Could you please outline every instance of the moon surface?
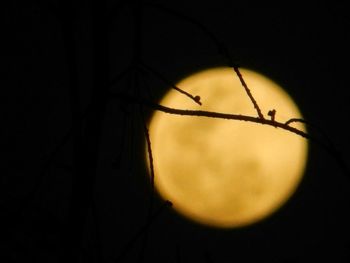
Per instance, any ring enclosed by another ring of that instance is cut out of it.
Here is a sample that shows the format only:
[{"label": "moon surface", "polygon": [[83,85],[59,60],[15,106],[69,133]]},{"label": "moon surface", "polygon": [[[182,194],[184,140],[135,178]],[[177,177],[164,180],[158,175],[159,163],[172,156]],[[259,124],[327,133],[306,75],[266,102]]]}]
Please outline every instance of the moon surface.
[{"label": "moon surface", "polygon": [[[155,187],[162,198],[169,200],[174,204],[173,208],[181,215],[194,222],[213,227],[226,228],[243,227],[257,222],[271,215],[288,201],[295,191],[302,179],[307,157],[307,143],[305,139],[291,132],[265,125],[234,120],[228,120],[189,116],[178,116],[156,111],[152,116],[149,128],[154,160],[155,178]],[[257,116],[253,105],[232,68],[220,67],[205,70],[192,74],[175,85],[193,95],[201,97],[202,106],[198,105],[182,94],[172,89],[161,99],[160,104],[169,107],[181,109],[201,110]],[[239,69],[265,117],[269,119],[268,112],[276,109],[275,120],[284,122],[292,118],[302,118],[300,111],[289,95],[277,84],[259,73],[246,69]],[[295,124],[294,127],[305,130],[303,124]]]}]

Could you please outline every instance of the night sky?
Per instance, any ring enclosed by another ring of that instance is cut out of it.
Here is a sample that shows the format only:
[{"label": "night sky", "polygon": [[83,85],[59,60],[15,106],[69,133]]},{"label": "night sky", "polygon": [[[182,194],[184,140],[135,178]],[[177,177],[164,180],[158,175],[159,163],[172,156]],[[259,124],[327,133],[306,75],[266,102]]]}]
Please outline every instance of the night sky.
[{"label": "night sky", "polygon": [[[217,230],[194,224],[176,214],[170,207],[162,208],[164,201],[156,197],[153,212],[161,211],[137,239],[132,239],[148,221],[148,209],[150,201],[150,185],[145,166],[143,126],[137,106],[115,100],[108,100],[102,124],[93,205],[88,212],[83,241],[84,262],[112,262],[123,253],[123,262],[230,262],[312,262],[320,259],[340,263],[349,261],[350,228],[349,224],[350,178],[342,169],[335,157],[314,141],[309,143],[309,158],[304,178],[297,191],[284,207],[268,218],[250,227],[228,230]],[[227,62],[209,36],[197,25],[179,15],[169,12],[168,8],[199,22],[211,31],[218,40],[226,46],[235,63],[267,75],[286,89],[299,106],[306,120],[323,130],[330,139],[346,164],[350,167],[349,112],[349,35],[350,21],[345,6],[340,4],[319,4],[308,7],[293,5],[253,7],[253,3],[237,4],[233,1],[151,1],[167,8],[161,9],[154,5],[145,5],[140,38],[135,42],[135,25],[130,1],[108,1],[108,10],[112,13],[109,23],[109,74],[111,79],[130,65],[137,48],[144,62],[158,71],[172,83],[193,72],[213,66],[226,66]],[[5,33],[2,59],[4,67],[1,110],[1,148],[4,155],[0,185],[1,218],[5,218],[0,234],[2,240],[0,262],[59,262],[62,240],[61,235],[68,217],[72,186],[73,140],[68,136],[65,144],[50,158],[72,127],[68,73],[61,23],[55,7],[60,1],[12,1],[3,11]],[[77,68],[81,111],[85,112],[92,98],[92,77],[93,72],[91,34],[92,24],[88,1],[78,4],[77,23],[74,28],[77,54]],[[140,76],[141,97],[149,89],[157,101],[168,88],[164,83],[143,72]],[[112,91],[134,93],[127,76],[111,88]],[[310,135],[324,139],[317,128],[310,128]]]}]

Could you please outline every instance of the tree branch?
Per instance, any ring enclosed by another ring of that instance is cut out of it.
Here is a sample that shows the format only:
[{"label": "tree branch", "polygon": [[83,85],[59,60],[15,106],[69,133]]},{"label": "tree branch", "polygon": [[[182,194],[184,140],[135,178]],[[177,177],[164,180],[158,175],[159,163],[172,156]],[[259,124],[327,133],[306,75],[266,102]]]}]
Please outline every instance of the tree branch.
[{"label": "tree branch", "polygon": [[149,6],[160,10],[173,16],[186,21],[192,24],[202,31],[206,35],[208,36],[210,40],[214,43],[217,48],[218,52],[227,60],[229,67],[232,67],[239,79],[247,94],[254,106],[260,119],[265,119],[258,105],[246,83],[243,78],[239,70],[238,66],[233,60],[230,54],[228,49],[215,35],[210,29],[200,22],[196,20],[181,13],[161,5],[148,2],[144,2]]},{"label": "tree branch", "polygon": [[260,108],[259,107],[250,90],[248,87],[248,86],[243,78],[243,77],[239,70],[238,66],[233,66],[233,69],[238,77],[247,94],[254,106],[254,107],[256,110],[259,117],[259,118],[264,119],[264,117],[262,113]]},{"label": "tree branch", "polygon": [[291,121],[284,123],[273,120],[265,119],[258,117],[236,114],[232,114],[216,112],[199,110],[188,110],[172,108],[167,107],[142,98],[136,97],[121,93],[111,93],[111,97],[120,100],[126,101],[130,103],[134,103],[143,105],[155,110],[170,114],[176,115],[198,117],[203,117],[220,119],[250,122],[282,129],[290,132],[314,142],[319,145],[327,151],[336,161],[342,170],[345,175],[350,179],[350,172],[345,161],[338,150],[327,142],[327,143],[303,131],[289,125]]},{"label": "tree branch", "polygon": [[200,105],[202,105],[202,103],[200,101],[200,96],[194,96],[191,94],[181,89],[166,79],[163,75],[147,65],[143,63],[141,63],[140,66],[141,69],[145,71],[149,72],[159,79],[167,85],[168,85],[173,89],[183,94],[191,99],[196,103]]},{"label": "tree branch", "polygon": [[146,106],[154,110],[162,111],[162,112],[170,114],[186,116],[192,116],[213,118],[231,120],[244,121],[256,123],[266,125],[272,126],[276,128],[281,128],[301,136],[310,140],[310,136],[305,132],[281,122],[269,120],[270,119],[262,119],[259,117],[255,117],[246,115],[236,114],[232,114],[216,112],[199,110],[190,110],[171,108],[158,104],[142,98],[140,98],[122,93],[111,93],[111,97],[132,103],[141,104]]}]

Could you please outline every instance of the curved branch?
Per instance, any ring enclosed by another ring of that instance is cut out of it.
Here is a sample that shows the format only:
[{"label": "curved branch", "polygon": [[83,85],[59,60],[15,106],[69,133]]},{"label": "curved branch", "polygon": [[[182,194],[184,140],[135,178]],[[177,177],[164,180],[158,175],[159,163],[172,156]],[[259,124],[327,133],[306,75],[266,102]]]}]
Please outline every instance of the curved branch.
[{"label": "curved branch", "polygon": [[167,107],[150,101],[145,99],[132,96],[128,95],[124,93],[113,93],[110,95],[114,98],[120,99],[132,103],[141,104],[151,108],[155,110],[161,111],[165,113],[177,115],[188,116],[204,117],[221,119],[243,121],[251,122],[255,123],[272,126],[276,128],[281,128],[301,136],[305,138],[310,139],[310,137],[307,133],[302,131],[298,129],[280,122],[274,121],[267,119],[262,119],[259,117],[237,114],[222,113],[218,112],[199,110],[188,110],[172,108]]},{"label": "curved branch", "polygon": [[140,98],[121,93],[114,93],[110,95],[114,98],[126,101],[130,103],[142,104],[154,110],[157,110],[165,113],[184,116],[200,117],[204,117],[230,120],[243,121],[260,124],[282,129],[293,133],[297,135],[313,141],[322,147],[335,159],[339,166],[347,177],[350,178],[350,172],[348,167],[344,159],[341,154],[336,148],[313,136],[303,131],[288,125],[290,122],[284,123],[273,120],[265,119],[258,117],[236,114],[232,114],[216,112],[199,110],[187,110],[181,109],[171,108]]},{"label": "curved branch", "polygon": [[151,182],[151,186],[152,196],[153,194],[155,189],[154,188],[154,180],[155,176],[154,167],[154,160],[153,156],[151,143],[149,131],[148,127],[146,126],[146,122],[145,120],[143,111],[141,112],[142,116],[144,133],[146,138],[147,147],[147,151],[149,162],[150,168]]},{"label": "curved branch", "polygon": [[292,118],[285,122],[286,126],[292,123],[302,123],[316,130],[323,138],[323,140],[319,139],[313,139],[316,141],[326,149],[329,153],[329,154],[333,156],[337,162],[344,172],[346,174],[350,177],[350,173],[349,168],[346,163],[341,153],[334,144],[330,138],[324,130],[319,126],[315,124],[300,118]]},{"label": "curved branch", "polygon": [[320,126],[314,124],[309,121],[304,120],[306,119],[296,118],[292,118],[285,122],[286,125],[290,125],[292,123],[301,123],[305,124],[310,127],[313,128],[319,132],[321,136],[325,139],[330,147],[334,147],[332,142],[328,135],[326,133]]},{"label": "curved branch", "polygon": [[285,122],[286,125],[288,125],[292,123],[299,123],[297,122],[307,124],[307,121],[303,119],[299,118],[292,118]]}]

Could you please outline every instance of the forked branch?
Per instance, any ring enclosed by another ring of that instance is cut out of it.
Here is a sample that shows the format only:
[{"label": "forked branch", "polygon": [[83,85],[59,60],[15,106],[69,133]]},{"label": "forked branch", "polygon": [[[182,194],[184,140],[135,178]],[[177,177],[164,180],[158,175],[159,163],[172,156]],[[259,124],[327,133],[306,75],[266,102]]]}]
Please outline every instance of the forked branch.
[{"label": "forked branch", "polygon": [[245,115],[237,114],[232,114],[209,111],[197,110],[193,110],[179,109],[167,107],[142,98],[137,97],[128,95],[123,93],[112,93],[111,97],[131,103],[141,104],[155,110],[170,114],[176,115],[198,117],[203,117],[220,119],[250,122],[282,129],[290,132],[314,142],[324,148],[336,161],[346,176],[350,178],[350,171],[340,153],[334,146],[329,144],[329,142],[324,142],[323,140],[313,136],[297,128],[290,126],[289,124],[296,121],[292,121],[293,119],[284,123],[283,122],[279,122],[273,119],[268,119],[257,117]]},{"label": "forked branch", "polygon": [[244,80],[239,70],[239,66],[236,64],[231,56],[229,51],[225,44],[217,38],[215,34],[207,27],[202,23],[191,17],[185,15],[179,12],[174,10],[158,4],[152,3],[145,1],[145,5],[160,10],[173,16],[181,20],[181,19],[193,25],[203,32],[212,42],[216,47],[220,55],[222,55],[227,61],[230,68],[231,66],[239,79],[248,96],[257,112],[259,118],[264,119],[264,117],[262,113],[247,84]]},{"label": "forked branch", "polygon": [[286,130],[306,138],[310,139],[310,136],[305,132],[289,125],[284,123],[273,120],[266,119],[262,119],[259,117],[250,116],[246,115],[236,114],[223,113],[210,111],[200,110],[193,110],[179,109],[167,107],[150,101],[145,99],[123,93],[117,92],[119,93],[111,93],[111,97],[125,101],[129,103],[134,103],[143,105],[155,110],[170,114],[186,116],[192,116],[213,118],[231,120],[244,121],[267,125]]}]

